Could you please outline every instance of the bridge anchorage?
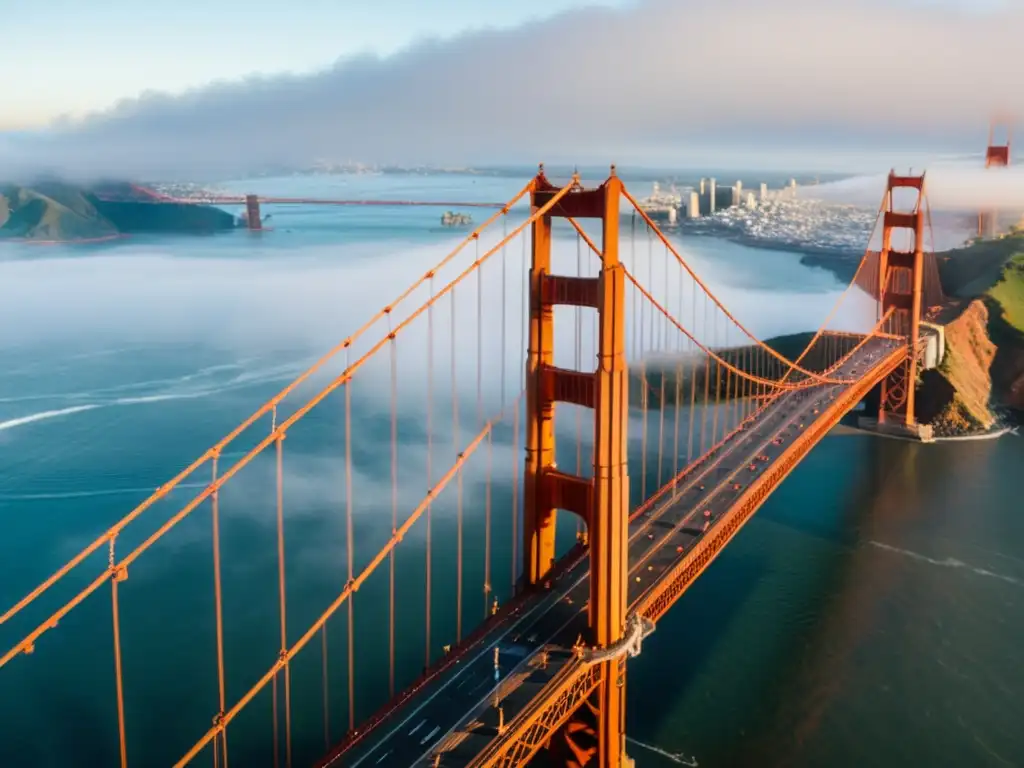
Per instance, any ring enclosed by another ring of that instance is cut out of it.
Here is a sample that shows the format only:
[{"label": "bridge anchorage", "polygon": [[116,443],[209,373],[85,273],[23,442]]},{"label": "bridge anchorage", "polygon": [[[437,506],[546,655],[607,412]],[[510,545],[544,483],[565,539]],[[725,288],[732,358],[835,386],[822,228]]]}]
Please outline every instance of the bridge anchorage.
[{"label": "bridge anchorage", "polygon": [[[202,757],[218,766],[249,764],[341,766],[524,766],[539,758],[552,765],[626,766],[626,666],[658,623],[788,475],[841,418],[874,391],[882,391],[877,428],[915,430],[912,385],[929,345],[925,308],[942,301],[933,256],[923,252],[927,213],[924,177],[891,175],[880,213],[882,250],[866,251],[851,285],[804,348],[779,348],[758,338],[715,296],[612,172],[597,187],[552,184],[542,170],[517,194],[413,285],[1,616],[0,675],[13,663],[30,676],[33,661],[82,642],[94,662],[67,672],[74,690],[96,690],[96,669],[111,688],[111,747],[104,764],[185,766]],[[293,512],[309,512],[308,486],[284,471],[326,446],[339,452],[326,503],[329,573],[311,585],[294,566]],[[180,572],[152,551],[175,542],[186,518],[203,516],[204,545],[213,563],[205,620],[152,599],[154,584]],[[154,700],[140,650],[147,642],[168,642],[160,673],[189,681],[155,745],[137,702]],[[264,535],[231,549],[231,509],[244,482],[247,513],[270,522]],[[277,556],[267,569],[269,604],[256,612],[258,544]],[[249,619],[269,616],[270,632],[240,631],[233,603],[243,595]],[[857,328],[841,327],[832,320],[851,295],[863,304]],[[113,620],[110,657],[95,658],[95,626]],[[576,521],[577,543],[555,533],[561,512]],[[897,206],[896,196],[914,194],[909,211]],[[510,480],[494,468],[504,450]],[[390,425],[389,451],[374,441]],[[368,476],[383,455],[390,471]],[[529,215],[510,215],[528,197]],[[575,259],[563,248],[575,239]]]}]

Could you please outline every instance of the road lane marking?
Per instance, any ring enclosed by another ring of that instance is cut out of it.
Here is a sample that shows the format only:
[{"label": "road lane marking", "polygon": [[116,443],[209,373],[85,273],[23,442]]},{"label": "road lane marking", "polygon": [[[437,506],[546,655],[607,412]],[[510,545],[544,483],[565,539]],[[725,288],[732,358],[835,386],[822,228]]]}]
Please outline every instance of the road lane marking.
[{"label": "road lane marking", "polygon": [[424,719],[410,731],[408,735],[412,735],[416,733],[421,727],[427,723],[427,719]]}]

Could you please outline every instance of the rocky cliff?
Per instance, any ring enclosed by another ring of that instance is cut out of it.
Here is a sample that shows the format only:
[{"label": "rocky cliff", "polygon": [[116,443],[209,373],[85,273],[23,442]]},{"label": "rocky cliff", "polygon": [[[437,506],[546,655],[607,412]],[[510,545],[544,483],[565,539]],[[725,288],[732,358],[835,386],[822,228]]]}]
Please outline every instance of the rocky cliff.
[{"label": "rocky cliff", "polygon": [[917,395],[917,416],[920,421],[931,424],[936,435],[953,435],[967,432],[990,429],[996,420],[990,406],[992,398],[991,366],[997,350],[988,335],[989,312],[984,302],[977,298],[960,305],[958,314],[944,323],[946,349],[944,358],[938,369],[922,372]]},{"label": "rocky cliff", "polygon": [[954,299],[939,321],[945,326],[945,359],[937,370],[925,372],[920,379],[918,418],[933,425],[937,434],[955,434],[988,429],[997,421],[993,407],[1003,406],[1024,412],[1024,235],[1017,233],[998,240],[984,242],[940,255],[939,266],[944,292]]}]

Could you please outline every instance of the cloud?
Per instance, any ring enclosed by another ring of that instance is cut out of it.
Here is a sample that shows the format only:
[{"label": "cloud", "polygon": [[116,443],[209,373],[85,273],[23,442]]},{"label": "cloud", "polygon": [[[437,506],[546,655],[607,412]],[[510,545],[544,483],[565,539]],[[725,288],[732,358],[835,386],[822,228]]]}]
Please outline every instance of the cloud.
[{"label": "cloud", "polygon": [[116,173],[148,177],[233,175],[265,164],[307,162],[318,157],[383,162],[444,164],[547,160],[632,162],[653,155],[682,158],[702,147],[828,147],[853,151],[856,145],[897,142],[909,151],[932,145],[980,151],[987,119],[993,109],[1024,111],[1024,70],[1016,59],[1024,13],[1019,3],[984,12],[875,0],[718,0],[646,0],[622,9],[579,9],[510,30],[475,31],[445,42],[426,41],[388,58],[362,57],[345,60],[316,75],[267,77],[202,89],[180,96],[145,94],[83,121],[57,126],[45,136],[21,138],[7,168],[26,172],[44,165],[76,174]]},{"label": "cloud", "polygon": [[[972,163],[962,162],[940,162],[927,169],[926,177],[928,202],[934,211],[965,211],[994,210],[1024,212],[1024,166],[985,169],[980,159]],[[800,193],[827,201],[875,207],[879,205],[887,183],[885,174],[849,178],[804,190]],[[896,200],[897,207],[906,207],[907,200]],[[897,173],[908,173],[907,168],[896,168]]]}]

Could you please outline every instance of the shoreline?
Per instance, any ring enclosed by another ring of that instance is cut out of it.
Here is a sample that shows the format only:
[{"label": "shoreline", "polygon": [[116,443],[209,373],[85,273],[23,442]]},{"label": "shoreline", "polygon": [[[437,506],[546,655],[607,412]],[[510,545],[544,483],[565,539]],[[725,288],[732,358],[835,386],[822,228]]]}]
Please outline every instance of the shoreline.
[{"label": "shoreline", "polygon": [[811,245],[794,241],[776,240],[757,238],[727,230],[714,231],[704,228],[687,231],[685,227],[676,227],[676,231],[682,234],[699,237],[707,237],[734,242],[747,247],[765,250],[782,251],[799,254],[804,265],[834,271],[825,262],[834,261],[841,265],[850,260],[854,269],[864,255],[862,251]]},{"label": "shoreline", "polygon": [[870,435],[875,437],[891,439],[921,444],[949,442],[963,442],[991,440],[1011,434],[1019,436],[1018,427],[1014,426],[1006,426],[984,432],[961,435],[937,436],[927,442],[900,435],[884,433],[847,424],[839,424],[830,431],[828,435],[837,436]]},{"label": "shoreline", "polygon": [[15,243],[20,245],[43,246],[70,245],[81,245],[105,243],[130,237],[130,235],[125,233],[118,233],[116,234],[93,238],[83,238],[63,240],[40,240],[29,238],[6,238],[0,239],[0,244],[7,243]]}]

